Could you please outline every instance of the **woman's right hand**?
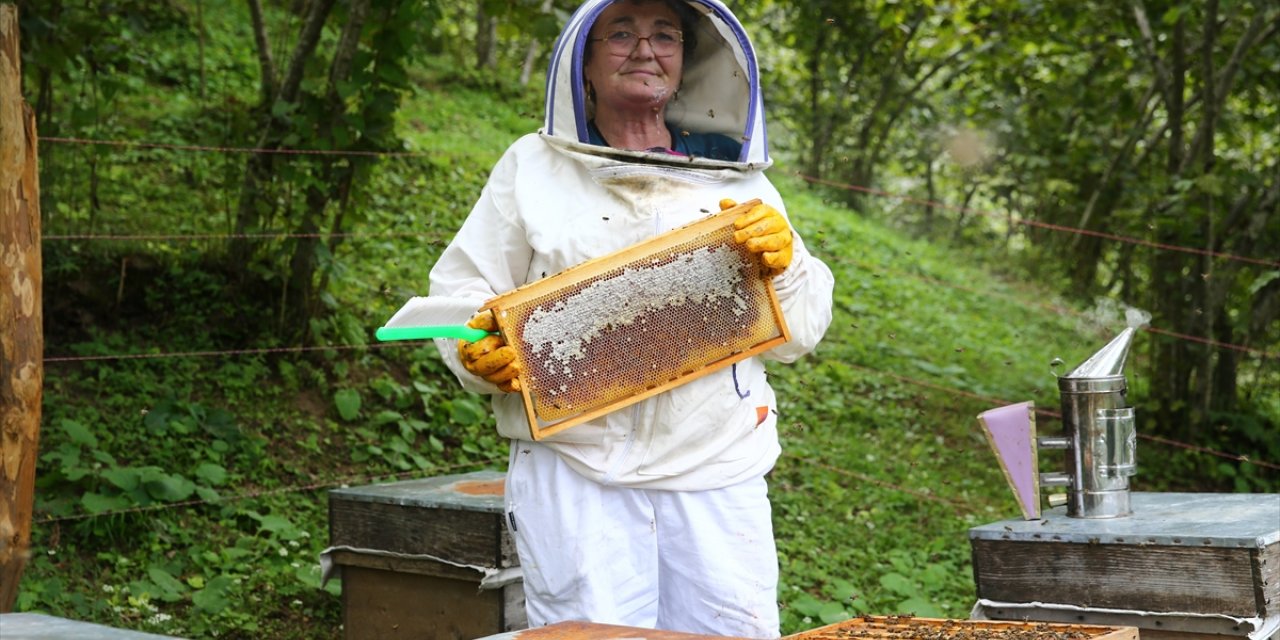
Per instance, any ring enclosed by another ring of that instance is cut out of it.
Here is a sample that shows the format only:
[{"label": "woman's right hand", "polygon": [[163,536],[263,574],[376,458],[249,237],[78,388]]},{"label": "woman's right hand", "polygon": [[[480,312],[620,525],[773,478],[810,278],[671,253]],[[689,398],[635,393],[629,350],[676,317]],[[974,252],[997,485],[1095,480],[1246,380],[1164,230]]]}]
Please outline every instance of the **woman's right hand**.
[{"label": "woman's right hand", "polygon": [[[516,355],[514,348],[508,345],[500,334],[493,333],[474,342],[459,340],[458,345],[459,354],[463,365],[467,371],[492,383],[505,392],[518,392],[520,388],[519,379],[520,369],[515,359]],[[491,332],[497,332],[496,320],[490,311],[483,311],[478,313],[465,324],[470,327]]]}]

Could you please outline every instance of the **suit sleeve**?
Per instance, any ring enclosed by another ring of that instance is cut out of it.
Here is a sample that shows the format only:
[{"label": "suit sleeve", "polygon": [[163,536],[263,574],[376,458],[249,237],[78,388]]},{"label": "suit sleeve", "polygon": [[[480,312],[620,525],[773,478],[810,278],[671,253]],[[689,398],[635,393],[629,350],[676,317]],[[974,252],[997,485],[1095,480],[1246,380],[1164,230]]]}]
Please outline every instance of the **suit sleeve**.
[{"label": "suit sleeve", "polygon": [[[824,335],[832,320],[832,297],[834,286],[834,277],[828,266],[809,252],[797,231],[793,237],[793,258],[787,269],[772,280],[791,337],[790,341],[763,354],[765,358],[785,362],[792,362],[813,351]],[[785,215],[785,208],[775,205]]]},{"label": "suit sleeve", "polygon": [[[429,274],[429,295],[470,301],[477,312],[491,297],[512,290],[525,282],[532,254],[520,217],[514,194],[515,175],[518,167],[517,156],[509,149],[493,170],[478,200],[455,236],[443,252]],[[443,360],[457,377],[464,389],[479,393],[500,393],[496,386],[466,371],[457,353],[457,340],[439,339],[435,341]]]}]

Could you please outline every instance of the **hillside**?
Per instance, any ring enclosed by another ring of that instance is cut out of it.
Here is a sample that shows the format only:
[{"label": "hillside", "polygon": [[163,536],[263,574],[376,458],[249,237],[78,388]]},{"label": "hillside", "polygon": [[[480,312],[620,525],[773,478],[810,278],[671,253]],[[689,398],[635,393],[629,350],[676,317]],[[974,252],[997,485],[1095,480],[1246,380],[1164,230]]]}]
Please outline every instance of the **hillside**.
[{"label": "hillside", "polygon": [[[54,242],[46,248],[47,370],[34,542],[36,549],[23,581],[18,608],[179,636],[235,638],[339,638],[340,606],[336,583],[320,588],[317,555],[327,544],[326,491],[334,487],[502,467],[506,458],[482,399],[460,392],[430,346],[372,344],[372,333],[408,296],[424,293],[427,270],[478,193],[488,169],[508,142],[537,127],[538,98],[531,92],[428,71],[416,78],[417,91],[400,114],[401,134],[418,157],[382,159],[375,187],[361,196],[362,219],[335,251],[328,315],[317,323],[318,345],[299,347],[275,336],[272,280],[248,284],[204,267],[184,251],[182,241]],[[1003,275],[962,248],[919,242],[869,217],[826,201],[824,193],[790,177],[785,159],[772,170],[797,230],[836,273],[836,320],[818,352],[800,363],[769,369],[779,393],[784,455],[770,478],[781,557],[784,634],[863,612],[965,617],[974,600],[966,530],[1018,512],[974,418],[981,410],[1024,399],[1053,410],[1058,402],[1050,361],[1081,362],[1124,326],[1120,314],[1082,313],[1032,283]],[[114,180],[165,183],[168,157],[123,150]],[[1143,490],[1171,486],[1168,471],[1143,467],[1133,486]],[[161,226],[173,198],[152,199],[146,221]],[[1188,454],[1153,444],[1139,451],[1139,462]],[[1149,363],[1135,357],[1127,368],[1136,379],[1148,375]]]}]

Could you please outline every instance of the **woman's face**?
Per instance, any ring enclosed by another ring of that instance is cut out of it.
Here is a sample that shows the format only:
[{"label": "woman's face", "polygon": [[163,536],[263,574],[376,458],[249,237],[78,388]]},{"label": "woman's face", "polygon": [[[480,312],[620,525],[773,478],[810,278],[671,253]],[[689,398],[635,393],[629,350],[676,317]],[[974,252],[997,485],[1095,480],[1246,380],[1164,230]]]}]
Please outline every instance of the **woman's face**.
[{"label": "woman's face", "polygon": [[[672,54],[663,56],[656,55],[649,38],[660,32],[679,35],[680,19],[665,3],[655,0],[619,0],[605,9],[594,23],[590,33],[591,59],[584,68],[584,78],[595,89],[597,116],[602,111],[631,112],[646,110],[660,112],[680,85],[683,61],[683,48],[678,46]],[[603,39],[618,32],[629,32],[641,38],[630,52],[621,53]]]}]

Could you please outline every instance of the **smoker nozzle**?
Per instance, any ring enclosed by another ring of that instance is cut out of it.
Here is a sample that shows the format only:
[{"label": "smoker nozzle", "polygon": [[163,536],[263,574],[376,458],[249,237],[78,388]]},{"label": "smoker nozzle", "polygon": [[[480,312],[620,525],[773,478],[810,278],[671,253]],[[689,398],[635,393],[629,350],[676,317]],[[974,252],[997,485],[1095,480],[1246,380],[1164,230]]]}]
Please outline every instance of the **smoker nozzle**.
[{"label": "smoker nozzle", "polygon": [[1091,357],[1063,378],[1078,379],[1091,379],[1121,376],[1132,340],[1136,332],[1136,328],[1130,327],[1124,330]]}]

